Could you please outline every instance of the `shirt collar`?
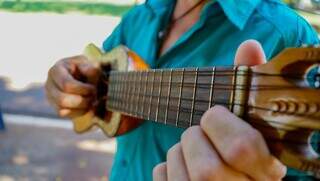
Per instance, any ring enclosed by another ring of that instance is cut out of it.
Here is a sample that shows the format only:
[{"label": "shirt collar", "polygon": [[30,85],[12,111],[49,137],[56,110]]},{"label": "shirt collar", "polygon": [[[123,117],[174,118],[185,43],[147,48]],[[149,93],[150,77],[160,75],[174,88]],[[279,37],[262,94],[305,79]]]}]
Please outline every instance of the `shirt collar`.
[{"label": "shirt collar", "polygon": [[231,22],[241,30],[243,29],[247,22],[250,17],[258,5],[261,1],[262,0],[216,0],[219,4],[223,10],[225,14]]},{"label": "shirt collar", "polygon": [[[217,1],[220,6],[227,17],[233,24],[241,30],[243,29],[251,15],[261,1],[262,0],[210,0],[213,1]],[[165,7],[167,7],[172,4],[176,0],[147,0],[147,4],[155,11],[156,11]],[[213,4],[216,4],[214,3],[209,3],[209,6]]]}]

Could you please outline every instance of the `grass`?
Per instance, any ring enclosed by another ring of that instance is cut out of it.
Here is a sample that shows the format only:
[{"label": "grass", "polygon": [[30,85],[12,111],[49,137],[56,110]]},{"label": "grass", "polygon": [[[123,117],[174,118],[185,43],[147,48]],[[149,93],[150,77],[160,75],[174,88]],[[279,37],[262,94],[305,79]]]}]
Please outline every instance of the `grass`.
[{"label": "grass", "polygon": [[79,12],[88,14],[103,15],[121,16],[129,10],[133,6],[127,5],[117,5],[105,3],[100,3],[80,2],[76,2],[54,1],[2,1],[0,0],[0,10],[10,11],[15,12],[52,12],[56,13]]}]

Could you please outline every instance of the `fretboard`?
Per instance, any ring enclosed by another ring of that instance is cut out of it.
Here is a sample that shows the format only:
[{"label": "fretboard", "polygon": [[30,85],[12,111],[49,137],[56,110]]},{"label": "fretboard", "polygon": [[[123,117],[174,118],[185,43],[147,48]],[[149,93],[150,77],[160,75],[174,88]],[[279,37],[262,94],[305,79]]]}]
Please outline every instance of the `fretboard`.
[{"label": "fretboard", "polygon": [[[131,71],[127,72],[115,71],[111,71],[109,75],[107,99],[107,109],[113,111],[117,111],[127,115],[139,118],[172,125],[179,127],[186,128],[193,125],[199,125],[201,117],[205,111],[216,104],[223,105],[234,112],[240,109],[236,106],[242,104],[243,98],[238,98],[240,94],[236,91],[244,91],[246,88],[246,79],[242,78],[247,76],[246,72],[238,67],[214,67],[210,68],[190,68],[168,69],[163,69],[140,71]],[[241,79],[237,78],[237,74],[241,76]]]}]

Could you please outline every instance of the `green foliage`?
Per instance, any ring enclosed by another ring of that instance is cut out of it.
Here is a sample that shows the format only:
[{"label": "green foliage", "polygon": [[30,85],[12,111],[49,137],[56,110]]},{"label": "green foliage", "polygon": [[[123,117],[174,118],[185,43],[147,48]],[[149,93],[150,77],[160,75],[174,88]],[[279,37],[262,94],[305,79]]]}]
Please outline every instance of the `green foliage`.
[{"label": "green foliage", "polygon": [[19,0],[15,1],[0,1],[0,10],[4,10],[16,12],[53,12],[57,13],[76,12],[80,12],[88,14],[107,15],[120,16],[127,12],[132,6],[126,5],[117,5],[105,3],[100,3],[80,2],[73,2],[49,1],[45,2],[41,1],[22,1]]}]

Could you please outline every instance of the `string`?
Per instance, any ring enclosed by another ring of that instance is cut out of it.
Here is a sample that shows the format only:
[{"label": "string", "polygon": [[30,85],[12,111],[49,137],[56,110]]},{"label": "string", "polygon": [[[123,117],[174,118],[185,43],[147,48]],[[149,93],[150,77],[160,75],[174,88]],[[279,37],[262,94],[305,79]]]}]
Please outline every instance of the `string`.
[{"label": "string", "polygon": [[[204,88],[209,88],[213,87],[214,89],[227,90],[249,90],[253,91],[259,89],[252,89],[255,88],[260,88],[260,89],[264,88],[265,90],[273,88],[274,91],[276,89],[274,88],[283,89],[301,89],[301,87],[294,86],[266,85],[252,85],[248,88],[241,84],[232,84],[216,83],[216,81],[213,85],[210,83],[197,83],[197,84],[190,82],[182,82],[184,83],[178,82],[163,82],[163,80],[160,84],[160,82],[150,82],[148,83],[152,84],[158,88],[161,87],[157,85],[162,85],[161,88],[163,89],[167,87],[171,84],[172,85],[176,85],[175,87],[179,88],[182,87],[188,87],[195,88],[193,87],[201,88],[206,89]],[[128,83],[132,83],[132,85],[141,84],[147,83],[143,81],[116,81],[118,82],[113,82],[109,85],[114,86],[115,86],[119,84]],[[106,83],[107,86],[110,83]],[[130,87],[129,85],[128,88]]]},{"label": "string", "polygon": [[[121,113],[123,113],[132,116],[139,117],[139,115],[141,119],[145,119],[148,116],[142,113],[143,114],[140,114],[136,112],[131,112],[131,110],[128,111],[120,108],[116,106],[109,106],[111,105],[107,106],[112,109],[113,108],[117,110],[118,111],[125,111]],[[315,130],[309,128],[299,127],[299,126],[286,123],[286,124],[283,123],[270,120],[266,120],[265,122],[275,124],[288,126],[294,128],[300,128],[301,131],[304,130],[307,132],[311,132]],[[264,126],[271,129],[273,128],[287,131],[287,130],[280,127],[271,127],[267,125],[263,124],[263,122],[256,121],[252,120],[254,121],[249,121],[250,124]],[[188,108],[180,108],[180,110],[176,109],[173,108],[169,106],[168,111],[178,111],[186,113],[191,113],[190,109]],[[183,125],[179,124],[176,126],[185,128],[189,127],[189,122],[187,121],[178,120],[178,123],[184,123]],[[160,107],[165,107],[166,110],[167,108],[167,106],[163,104],[160,103],[158,107],[158,103],[151,103],[152,104],[149,106],[154,106],[158,108],[159,109],[163,109]],[[176,125],[176,120],[174,120],[170,119],[170,117],[166,117],[168,118],[166,122],[168,124],[172,125]],[[192,122],[192,125],[198,125],[200,124],[199,120]],[[201,116],[208,110],[203,111],[201,109],[199,116]],[[119,102],[123,102],[125,101],[114,99],[114,100]],[[160,118],[158,122],[163,122]],[[313,143],[317,143],[319,142],[315,142]]]},{"label": "string", "polygon": [[[236,76],[246,76],[250,75],[255,76],[265,76],[278,77],[278,76],[291,79],[297,79],[312,78],[315,76],[320,76],[320,74],[318,73],[312,76],[305,76],[305,74],[290,73],[276,74],[265,73],[257,72],[249,72],[241,70],[221,70],[215,69],[215,71],[211,70],[177,70],[179,69],[172,71],[172,75],[181,73],[181,75],[184,71],[184,75],[194,75],[198,72],[198,75],[209,76],[213,76],[213,73],[215,74],[214,76],[234,76],[236,72]],[[169,73],[169,69],[153,69],[156,71],[149,71],[151,70],[143,71],[116,71],[104,72],[105,77],[106,76],[115,75],[122,75],[120,74],[128,75],[132,73],[133,74],[144,73],[148,74],[153,73],[154,76],[162,71],[165,73]],[[223,73],[221,74],[218,73]]]},{"label": "string", "polygon": [[[197,72],[198,76],[205,76],[212,77],[210,76],[219,77],[225,77],[232,76],[230,77],[238,76],[236,77],[242,76],[246,77],[251,76],[252,78],[260,76],[273,77],[280,77],[288,79],[295,81],[301,80],[305,80],[310,78],[314,78],[320,76],[320,74],[318,73],[314,75],[310,76],[312,75],[305,76],[305,74],[270,74],[264,73],[252,72],[248,73],[248,72],[241,73],[241,71],[234,72],[220,71],[222,72],[216,71],[214,72],[212,71],[208,73],[199,72],[193,71],[194,72],[186,71],[185,71],[183,75],[184,76],[191,76],[189,75],[195,76]],[[108,76],[113,75],[110,80],[115,80],[118,78],[115,76],[121,76],[126,75],[127,77],[131,76],[131,74],[127,72],[120,72],[115,74],[111,74]],[[131,73],[136,74],[132,76],[137,76],[140,75],[136,72],[131,72]],[[108,73],[104,74],[105,79],[107,79],[108,75]],[[152,74],[154,75],[149,75],[152,76],[158,76],[160,75]],[[172,73],[173,77],[175,73],[173,71]],[[165,76],[169,76],[167,75],[162,75]],[[168,73],[170,72],[166,72],[164,73]],[[150,72],[153,73],[155,72]]]},{"label": "string", "polygon": [[[272,112],[281,114],[290,115],[301,116],[311,118],[315,118],[310,115],[295,113],[297,112],[290,113],[285,111],[275,110],[268,108],[259,107],[250,105],[247,105],[235,103],[229,103],[229,100],[221,100],[217,101],[213,101],[213,103],[217,104],[221,104],[230,106],[238,106],[256,109],[258,109],[262,111],[272,111]],[[192,101],[192,98],[187,98],[170,96],[169,97],[165,96],[158,96],[151,94],[146,94],[132,93],[128,93],[135,96],[142,96],[151,97],[152,99],[160,97],[160,99],[167,99],[170,97],[170,99],[176,99],[186,101]],[[205,100],[195,99],[195,102],[200,102],[205,103],[208,105],[210,102],[210,106],[212,102],[208,100]],[[195,110],[195,112],[200,112],[201,114],[205,112],[207,110]],[[106,99],[116,99],[118,98],[112,97],[111,96]],[[118,100],[116,101],[120,101],[122,100]],[[148,104],[152,104],[152,100],[151,103]],[[121,91],[118,92],[121,93]],[[149,105],[151,106],[153,105]],[[186,109],[188,109],[187,107]],[[121,98],[121,95],[120,96]]]}]

